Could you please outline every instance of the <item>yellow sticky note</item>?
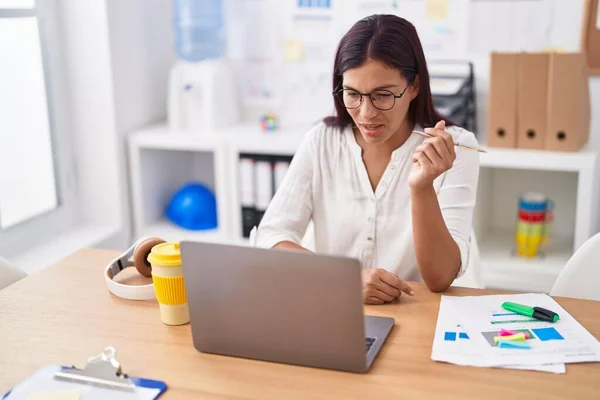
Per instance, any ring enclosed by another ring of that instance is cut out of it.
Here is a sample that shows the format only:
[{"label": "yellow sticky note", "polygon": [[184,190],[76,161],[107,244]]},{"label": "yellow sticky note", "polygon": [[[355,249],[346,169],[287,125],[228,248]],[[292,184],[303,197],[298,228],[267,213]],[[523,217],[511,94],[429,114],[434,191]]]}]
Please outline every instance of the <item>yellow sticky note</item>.
[{"label": "yellow sticky note", "polygon": [[427,19],[433,21],[446,20],[448,17],[448,0],[427,0],[426,6],[427,14]]},{"label": "yellow sticky note", "polygon": [[44,391],[32,393],[28,396],[28,400],[81,400],[81,391],[77,389],[73,389],[71,390],[56,390]]},{"label": "yellow sticky note", "polygon": [[290,62],[298,62],[304,60],[304,46],[302,42],[298,41],[290,41],[285,41],[284,48],[284,60]]},{"label": "yellow sticky note", "polygon": [[521,332],[520,333],[508,336],[495,336],[493,341],[497,344],[500,340],[521,341],[526,341],[525,333]]}]

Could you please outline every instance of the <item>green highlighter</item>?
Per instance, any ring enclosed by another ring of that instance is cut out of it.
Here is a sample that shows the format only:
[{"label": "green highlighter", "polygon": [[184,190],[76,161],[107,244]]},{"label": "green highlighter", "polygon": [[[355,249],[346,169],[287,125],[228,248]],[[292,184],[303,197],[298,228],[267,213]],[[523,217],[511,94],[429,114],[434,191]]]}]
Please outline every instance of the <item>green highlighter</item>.
[{"label": "green highlighter", "polygon": [[555,322],[559,320],[559,315],[549,310],[539,307],[532,307],[515,303],[509,302],[504,302],[501,307],[509,311],[541,320],[551,322]]}]

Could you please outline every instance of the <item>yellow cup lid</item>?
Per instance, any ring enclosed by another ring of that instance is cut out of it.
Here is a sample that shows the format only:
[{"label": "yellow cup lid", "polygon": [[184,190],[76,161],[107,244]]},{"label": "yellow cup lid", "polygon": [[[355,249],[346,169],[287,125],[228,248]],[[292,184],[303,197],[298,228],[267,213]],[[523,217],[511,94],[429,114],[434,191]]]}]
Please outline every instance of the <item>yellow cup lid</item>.
[{"label": "yellow cup lid", "polygon": [[148,257],[148,262],[154,265],[167,266],[181,266],[181,258],[180,247],[178,242],[167,242],[156,245],[152,248],[151,252]]}]

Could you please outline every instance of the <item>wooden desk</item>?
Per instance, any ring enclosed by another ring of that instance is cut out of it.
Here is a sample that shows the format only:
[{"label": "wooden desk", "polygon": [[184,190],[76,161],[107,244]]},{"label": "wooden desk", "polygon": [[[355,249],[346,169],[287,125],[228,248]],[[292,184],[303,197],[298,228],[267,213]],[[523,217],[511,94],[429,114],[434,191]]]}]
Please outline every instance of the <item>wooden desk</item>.
[{"label": "wooden desk", "polygon": [[[431,361],[430,356],[440,297],[419,284],[412,285],[416,292],[414,298],[404,298],[400,304],[366,307],[366,313],[394,317],[397,322],[371,371],[363,375],[203,354],[192,348],[190,326],[170,327],[161,324],[157,302],[152,301],[136,302],[116,298],[107,291],[103,278],[103,268],[117,253],[113,251],[89,249],[81,251],[53,266],[0,291],[0,394],[44,365],[50,363],[84,366],[89,356],[97,354],[107,345],[115,346],[124,371],[131,375],[164,380],[170,386],[163,399],[289,399],[293,398],[394,399],[533,399],[600,398],[600,364],[569,364],[565,375],[526,371],[462,367]],[[558,298],[559,303],[596,337],[600,337],[600,302]],[[489,291],[453,288],[446,295],[472,295],[493,293]]]}]

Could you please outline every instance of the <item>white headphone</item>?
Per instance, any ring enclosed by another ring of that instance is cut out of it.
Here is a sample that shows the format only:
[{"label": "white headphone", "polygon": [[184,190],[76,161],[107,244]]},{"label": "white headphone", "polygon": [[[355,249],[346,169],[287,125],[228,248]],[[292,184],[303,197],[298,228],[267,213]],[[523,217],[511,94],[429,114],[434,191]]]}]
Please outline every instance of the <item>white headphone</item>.
[{"label": "white headphone", "polygon": [[155,289],[153,284],[141,285],[127,285],[114,281],[114,277],[127,267],[135,267],[140,274],[147,277],[152,277],[150,264],[147,260],[148,256],[155,245],[166,242],[165,240],[154,237],[146,237],[139,239],[129,248],[105,267],[105,279],[108,290],[115,295],[122,298],[132,300],[149,300],[156,299]]}]

